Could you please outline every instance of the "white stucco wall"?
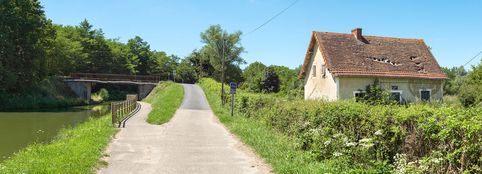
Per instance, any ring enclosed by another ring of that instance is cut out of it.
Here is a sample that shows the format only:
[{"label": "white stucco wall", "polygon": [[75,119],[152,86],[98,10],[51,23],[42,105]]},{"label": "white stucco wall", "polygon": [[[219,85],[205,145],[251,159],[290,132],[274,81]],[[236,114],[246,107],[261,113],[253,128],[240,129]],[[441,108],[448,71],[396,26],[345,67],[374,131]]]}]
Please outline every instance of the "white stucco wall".
[{"label": "white stucco wall", "polygon": [[[388,91],[392,90],[392,86],[398,86],[398,90],[402,92],[401,95],[404,101],[412,102],[415,101],[420,101],[420,89],[427,89],[431,91],[431,101],[441,100],[443,96],[442,85],[442,80],[418,79],[396,78],[379,78],[379,81],[382,87]],[[373,84],[375,78],[361,77],[339,77],[339,99],[350,99],[354,97],[353,92],[360,90],[364,91],[367,85]]]},{"label": "white stucco wall", "polygon": [[[337,91],[336,80],[328,70],[327,68],[325,77],[323,77],[322,73],[322,65],[325,65],[325,63],[320,50],[319,50],[317,45],[315,43],[314,47],[314,52],[311,59],[305,78],[304,95],[305,100],[337,100]],[[316,76],[314,76],[314,72],[313,65],[315,65],[316,69]]]}]

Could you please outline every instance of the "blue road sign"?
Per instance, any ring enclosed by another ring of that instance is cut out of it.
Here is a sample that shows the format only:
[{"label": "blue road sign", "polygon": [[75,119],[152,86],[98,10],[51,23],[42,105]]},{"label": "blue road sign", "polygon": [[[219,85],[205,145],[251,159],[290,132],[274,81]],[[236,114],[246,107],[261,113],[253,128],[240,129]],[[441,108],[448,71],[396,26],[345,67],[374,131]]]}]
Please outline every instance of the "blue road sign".
[{"label": "blue road sign", "polygon": [[232,94],[236,94],[236,92],[237,84],[234,82],[230,82],[230,93]]}]

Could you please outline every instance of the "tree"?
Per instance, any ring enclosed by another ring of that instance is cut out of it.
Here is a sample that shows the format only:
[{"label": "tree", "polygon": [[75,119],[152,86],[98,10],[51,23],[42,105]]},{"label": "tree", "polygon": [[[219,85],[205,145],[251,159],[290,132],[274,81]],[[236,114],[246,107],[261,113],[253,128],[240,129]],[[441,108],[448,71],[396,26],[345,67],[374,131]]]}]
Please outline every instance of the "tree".
[{"label": "tree", "polygon": [[214,73],[214,67],[210,64],[209,57],[205,55],[205,50],[204,52],[202,48],[201,50],[193,50],[190,55],[185,58],[186,59],[190,61],[192,63],[197,74],[199,79],[203,77],[210,76],[212,77]]},{"label": "tree", "polygon": [[236,71],[230,71],[226,68],[234,68],[239,67],[239,65],[245,63],[244,59],[239,56],[244,50],[240,43],[242,32],[238,31],[231,34],[226,31],[222,29],[220,25],[211,25],[206,31],[201,33],[201,39],[204,44],[203,50],[205,51],[206,55],[209,59],[215,70],[215,78],[221,81],[222,85],[221,92],[222,105],[225,101],[224,92],[225,72],[238,72]]},{"label": "tree", "polygon": [[194,66],[186,59],[185,59],[181,61],[181,62],[178,67],[177,65],[176,71],[177,75],[176,76],[176,81],[178,82],[187,83],[191,83],[191,84],[195,83],[198,79]]},{"label": "tree", "polygon": [[463,84],[460,88],[459,98],[462,104],[467,107],[468,106],[482,106],[482,92],[481,94],[482,88],[482,61],[477,66],[473,66],[471,71],[466,77]]},{"label": "tree", "polygon": [[84,19],[77,28],[80,34],[80,42],[83,49],[83,53],[87,55],[87,59],[80,63],[79,71],[83,72],[102,73],[111,73],[111,70],[113,59],[112,51],[108,45],[106,39],[104,38],[104,34],[101,29],[96,30],[92,28],[94,27],[85,19]]},{"label": "tree", "polygon": [[0,90],[5,90],[9,92],[18,92],[29,87],[45,77],[48,72],[45,67],[46,63],[46,50],[49,46],[52,39],[55,33],[52,28],[51,21],[46,18],[43,9],[38,0],[24,0],[20,1],[8,0],[0,1],[0,83],[1,81]]},{"label": "tree", "polygon": [[155,62],[152,57],[152,53],[150,49],[150,45],[146,42],[141,38],[141,37],[137,36],[135,38],[131,39],[128,40],[127,46],[129,46],[131,59],[133,60],[134,64],[137,64],[136,69],[138,74],[144,75],[151,74],[152,72],[155,68]]},{"label": "tree", "polygon": [[245,69],[243,73],[243,76],[245,80],[242,85],[242,88],[247,90],[251,92],[262,92],[263,88],[262,81],[264,77],[264,72],[267,67],[263,64],[260,62],[256,61],[248,65]]},{"label": "tree", "polygon": [[276,73],[272,67],[268,67],[265,71],[263,80],[261,82],[263,86],[263,91],[269,93],[276,92],[274,93],[279,92],[280,88],[280,81],[279,77]]},{"label": "tree", "polygon": [[459,67],[454,67],[450,68],[444,67],[442,68],[443,72],[447,75],[449,79],[444,82],[444,87],[443,85],[444,93],[444,94],[449,95],[454,95],[458,93],[461,86],[462,86],[464,79],[464,78],[467,74],[467,72],[462,65]]}]

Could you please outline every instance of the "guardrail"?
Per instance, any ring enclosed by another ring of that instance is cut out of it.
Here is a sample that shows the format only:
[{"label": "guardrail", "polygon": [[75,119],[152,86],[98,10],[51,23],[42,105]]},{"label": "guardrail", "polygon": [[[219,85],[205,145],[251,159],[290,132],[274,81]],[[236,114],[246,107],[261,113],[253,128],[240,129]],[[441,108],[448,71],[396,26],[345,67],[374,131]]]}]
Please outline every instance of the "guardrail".
[{"label": "guardrail", "polygon": [[152,82],[156,83],[160,81],[160,75],[130,75],[112,74],[108,74],[88,73],[71,73],[70,76],[71,78],[80,79],[94,80],[115,81],[126,81],[147,82]]},{"label": "guardrail", "polygon": [[124,101],[117,102],[113,102],[111,103],[112,121],[113,126],[116,126],[120,128],[121,126],[125,128],[125,122],[140,109],[140,104],[137,103],[137,99],[138,99],[137,95],[127,95],[126,100]]}]

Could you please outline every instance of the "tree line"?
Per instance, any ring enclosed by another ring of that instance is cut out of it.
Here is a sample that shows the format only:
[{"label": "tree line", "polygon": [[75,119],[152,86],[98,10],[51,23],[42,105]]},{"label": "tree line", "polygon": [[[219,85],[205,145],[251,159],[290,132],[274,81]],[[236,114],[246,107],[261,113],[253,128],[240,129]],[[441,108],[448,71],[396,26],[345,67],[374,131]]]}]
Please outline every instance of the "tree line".
[{"label": "tree line", "polygon": [[[193,83],[203,77],[211,77],[219,81],[239,83],[241,87],[253,92],[270,92],[287,94],[293,89],[300,89],[300,83],[296,78],[297,70],[282,66],[266,66],[259,62],[251,63],[244,71],[239,67],[247,63],[240,55],[245,51],[241,43],[242,32],[238,31],[230,33],[225,30],[219,25],[213,25],[200,34],[200,40],[204,44],[201,48],[193,50],[189,55],[183,58],[175,55],[169,55],[165,52],[151,49],[149,43],[139,36],[129,39],[125,44],[118,39],[106,38],[102,29],[96,28],[86,20],[81,21],[78,25],[74,26],[56,24],[46,17],[43,8],[38,0],[6,0],[0,2],[0,82],[0,92],[15,93],[20,93],[50,76],[66,76],[74,72],[127,74],[136,75],[159,75],[162,80],[174,80],[178,82]],[[299,96],[299,92],[295,92],[294,96]]]},{"label": "tree line", "polygon": [[472,66],[472,70],[469,72],[462,66],[449,68],[445,67],[442,68],[443,72],[447,75],[448,79],[444,83],[444,88],[443,86],[444,95],[456,96],[462,105],[467,106],[482,106],[482,60],[477,66]]}]

